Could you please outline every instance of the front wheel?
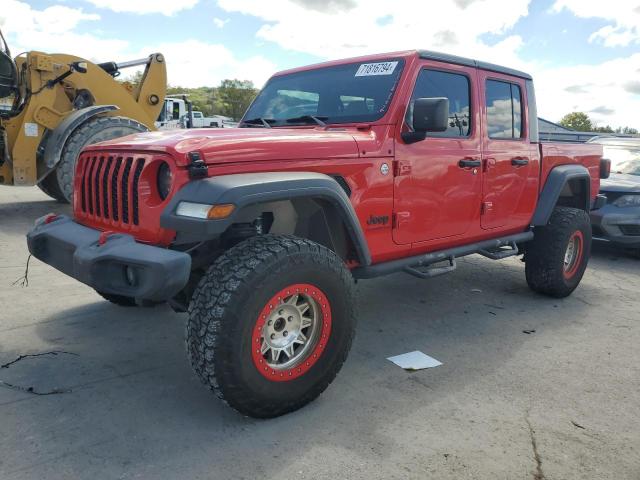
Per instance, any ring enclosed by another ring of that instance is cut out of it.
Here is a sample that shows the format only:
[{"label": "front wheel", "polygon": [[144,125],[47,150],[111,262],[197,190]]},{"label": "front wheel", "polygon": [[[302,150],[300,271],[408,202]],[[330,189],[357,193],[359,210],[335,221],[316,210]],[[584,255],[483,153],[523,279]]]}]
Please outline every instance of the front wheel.
[{"label": "front wheel", "polygon": [[558,298],[566,297],[572,293],[580,282],[586,269],[590,255],[592,237],[590,220],[588,214],[584,211],[579,209],[566,207],[557,207],[553,212],[547,226],[536,228],[534,240],[527,246],[525,257],[525,269],[527,282],[531,290]]},{"label": "front wheel", "polygon": [[336,376],[348,354],[355,332],[354,286],[352,278],[344,263],[335,253],[316,243],[292,236],[265,235],[251,238],[237,245],[218,258],[201,279],[190,302],[186,338],[188,354],[192,365],[201,381],[232,407],[242,414],[258,418],[274,417],[299,409],[322,393]]}]

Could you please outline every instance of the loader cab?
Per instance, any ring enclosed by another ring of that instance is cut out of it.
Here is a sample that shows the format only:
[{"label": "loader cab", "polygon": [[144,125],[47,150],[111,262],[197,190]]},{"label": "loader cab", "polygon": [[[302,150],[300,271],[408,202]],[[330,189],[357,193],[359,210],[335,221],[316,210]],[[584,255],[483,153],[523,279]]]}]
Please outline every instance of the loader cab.
[{"label": "loader cab", "polygon": [[5,114],[13,109],[13,106],[19,94],[17,69],[15,63],[11,57],[6,52],[0,51],[0,115]]}]

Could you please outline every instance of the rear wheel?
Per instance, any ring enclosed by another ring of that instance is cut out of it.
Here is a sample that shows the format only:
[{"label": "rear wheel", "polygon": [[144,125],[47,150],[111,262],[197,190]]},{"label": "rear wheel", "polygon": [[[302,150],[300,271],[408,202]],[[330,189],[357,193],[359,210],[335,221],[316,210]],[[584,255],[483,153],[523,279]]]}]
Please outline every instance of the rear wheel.
[{"label": "rear wheel", "polygon": [[589,217],[585,211],[578,209],[566,207],[557,207],[552,214],[549,222],[546,226],[536,228],[534,240],[528,245],[525,257],[526,265],[525,271],[528,285],[534,291],[559,298],[568,296],[580,283],[588,263],[591,249],[591,227]]},{"label": "rear wheel", "polygon": [[[44,178],[49,179],[46,187],[48,191],[43,190],[55,199],[65,203],[71,203],[73,191],[73,182],[76,161],[83,148],[94,143],[105,141],[136,133],[148,131],[146,126],[134,120],[123,117],[94,117],[77,128],[68,138],[62,151],[61,158],[54,171]],[[58,191],[61,195],[56,195]]]},{"label": "rear wheel", "polygon": [[346,359],[355,331],[354,294],[353,280],[343,261],[333,252],[316,243],[298,237],[266,235],[252,238],[237,245],[217,259],[201,280],[190,303],[186,339],[190,361],[200,380],[232,407],[244,415],[261,418],[275,417],[298,409],[314,399],[330,384]]}]

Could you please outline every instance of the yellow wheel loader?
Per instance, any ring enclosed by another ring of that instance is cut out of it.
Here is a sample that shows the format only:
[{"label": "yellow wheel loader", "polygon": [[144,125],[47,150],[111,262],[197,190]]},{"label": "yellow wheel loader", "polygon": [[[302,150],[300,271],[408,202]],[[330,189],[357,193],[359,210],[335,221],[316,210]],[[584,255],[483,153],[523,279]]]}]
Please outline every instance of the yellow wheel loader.
[{"label": "yellow wheel loader", "polygon": [[[155,130],[154,122],[163,109],[166,90],[166,68],[163,54],[155,53],[146,58],[122,63],[108,62],[96,64],[72,55],[31,51],[12,59],[8,46],[0,31],[0,163],[0,185],[37,185],[48,195],[61,202],[70,202],[72,197],[74,170],[77,157],[84,146],[137,132]],[[143,65],[145,69],[138,85],[115,80],[121,69]]]}]

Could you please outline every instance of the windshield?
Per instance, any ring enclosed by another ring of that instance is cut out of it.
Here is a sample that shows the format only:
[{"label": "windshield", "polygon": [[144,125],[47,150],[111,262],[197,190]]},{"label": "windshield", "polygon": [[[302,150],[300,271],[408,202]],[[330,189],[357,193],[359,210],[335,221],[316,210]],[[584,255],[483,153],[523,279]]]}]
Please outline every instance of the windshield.
[{"label": "windshield", "polygon": [[241,126],[273,127],[309,124],[366,122],[376,121],[384,115],[388,108],[399,80],[404,64],[402,59],[370,63],[354,63],[322,68],[273,77],[260,93],[245,115]]},{"label": "windshield", "polygon": [[612,146],[604,145],[604,158],[610,159],[612,163],[611,170],[612,173],[621,173],[635,175],[640,175],[640,147]]}]

